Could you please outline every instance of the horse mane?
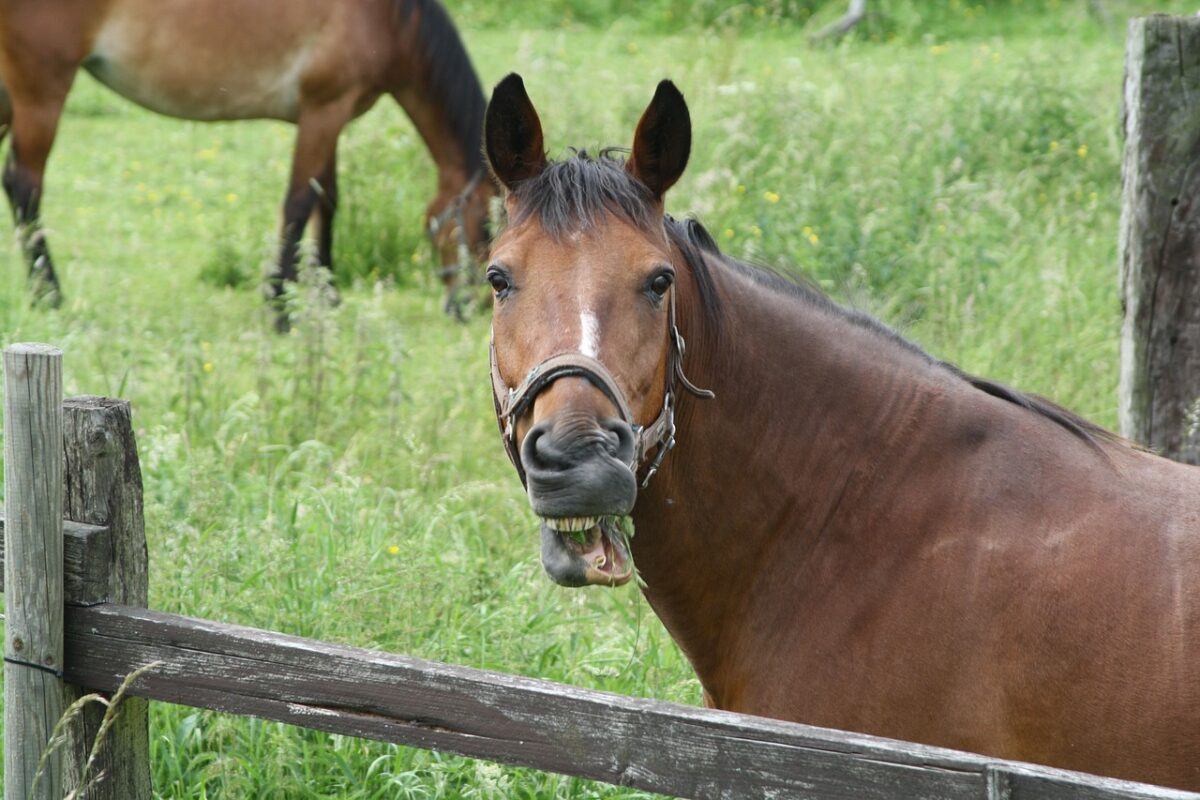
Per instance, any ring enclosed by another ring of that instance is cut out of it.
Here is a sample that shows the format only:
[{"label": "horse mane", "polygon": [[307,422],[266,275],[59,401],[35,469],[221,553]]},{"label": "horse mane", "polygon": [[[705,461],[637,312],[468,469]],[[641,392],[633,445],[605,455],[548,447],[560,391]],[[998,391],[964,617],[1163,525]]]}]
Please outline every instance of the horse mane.
[{"label": "horse mane", "polygon": [[[1023,392],[994,381],[969,374],[952,363],[936,359],[918,345],[870,315],[838,304],[814,283],[799,274],[782,274],[769,268],[744,262],[723,253],[702,223],[692,218],[680,220],[667,215],[664,223],[670,243],[679,248],[697,285],[709,333],[714,337],[721,328],[723,317],[721,299],[712,276],[712,263],[736,271],[767,288],[832,313],[924,359],[928,363],[945,370],[980,391],[1047,418],[1092,447],[1099,448],[1100,441],[1125,443],[1124,439],[1085,418],[1039,395]],[[620,148],[605,148],[594,158],[584,150],[576,150],[573,158],[549,163],[541,173],[515,186],[514,225],[536,216],[547,233],[555,238],[594,226],[605,214],[613,214],[640,229],[653,233],[659,222],[652,192],[626,172]]]},{"label": "horse mane", "polygon": [[411,37],[417,48],[413,59],[423,70],[423,76],[428,85],[428,92],[444,115],[461,150],[468,168],[472,174],[485,169],[481,146],[486,100],[483,89],[460,35],[448,13],[438,0],[393,0],[393,18],[403,26],[410,24],[412,13],[417,12],[417,28]]}]

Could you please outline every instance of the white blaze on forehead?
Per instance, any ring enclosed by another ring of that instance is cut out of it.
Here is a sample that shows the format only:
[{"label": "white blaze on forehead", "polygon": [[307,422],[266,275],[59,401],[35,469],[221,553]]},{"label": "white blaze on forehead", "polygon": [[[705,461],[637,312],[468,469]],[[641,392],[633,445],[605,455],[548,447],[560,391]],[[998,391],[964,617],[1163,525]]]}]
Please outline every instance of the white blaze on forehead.
[{"label": "white blaze on forehead", "polygon": [[598,318],[592,312],[584,310],[580,315],[580,325],[581,337],[579,349],[581,353],[592,358],[598,358],[599,337],[600,329]]}]

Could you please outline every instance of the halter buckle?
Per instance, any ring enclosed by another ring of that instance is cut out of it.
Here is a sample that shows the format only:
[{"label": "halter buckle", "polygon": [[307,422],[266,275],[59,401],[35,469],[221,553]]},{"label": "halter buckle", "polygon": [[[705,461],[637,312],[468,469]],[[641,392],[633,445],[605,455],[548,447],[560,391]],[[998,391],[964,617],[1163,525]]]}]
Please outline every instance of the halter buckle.
[{"label": "halter buckle", "polygon": [[660,445],[659,449],[649,467],[645,477],[640,484],[641,488],[646,488],[650,480],[656,473],[669,451],[674,447],[676,442],[674,434],[675,429],[672,421],[667,440]]}]

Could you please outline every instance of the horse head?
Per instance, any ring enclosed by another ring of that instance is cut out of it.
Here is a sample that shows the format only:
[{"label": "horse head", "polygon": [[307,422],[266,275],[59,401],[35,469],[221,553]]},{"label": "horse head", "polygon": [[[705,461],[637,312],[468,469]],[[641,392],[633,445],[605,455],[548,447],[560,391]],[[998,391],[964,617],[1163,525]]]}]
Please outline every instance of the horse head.
[{"label": "horse head", "polygon": [[616,519],[632,512],[640,482],[648,480],[674,443],[674,391],[683,345],[674,323],[676,259],[664,225],[663,196],[686,168],[692,132],[686,103],[675,85],[663,80],[638,125],[628,159],[573,159],[553,164],[545,156],[541,123],[519,76],[513,74],[498,83],[485,118],[485,151],[493,173],[504,191],[509,224],[493,243],[486,278],[493,291],[492,374],[497,411],[509,455],[525,484],[533,511],[541,518],[542,561],[547,573],[560,585],[621,585],[633,575],[632,559]]},{"label": "horse head", "polygon": [[445,288],[444,311],[462,320],[465,308],[471,301],[470,293],[477,279],[477,267],[485,257],[489,241],[489,212],[490,200],[495,194],[495,188],[482,168],[464,181],[461,187],[442,187],[425,212],[426,233],[432,246],[435,269]]}]

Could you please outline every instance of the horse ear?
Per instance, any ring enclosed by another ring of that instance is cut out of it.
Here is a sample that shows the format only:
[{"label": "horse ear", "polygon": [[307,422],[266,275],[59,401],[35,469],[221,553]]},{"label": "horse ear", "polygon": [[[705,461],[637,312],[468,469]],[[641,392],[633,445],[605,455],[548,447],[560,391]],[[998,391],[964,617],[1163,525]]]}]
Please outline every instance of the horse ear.
[{"label": "horse ear", "polygon": [[631,174],[653,191],[660,200],[665,193],[681,176],[689,159],[691,143],[691,122],[687,105],[681,93],[671,81],[665,79],[659,83],[654,96],[638,124],[630,157],[625,167]]},{"label": "horse ear", "polygon": [[527,94],[521,76],[512,72],[497,84],[486,112],[484,136],[486,154],[491,170],[500,183],[510,190],[518,183],[539,174],[546,165],[542,130],[539,118]]}]

